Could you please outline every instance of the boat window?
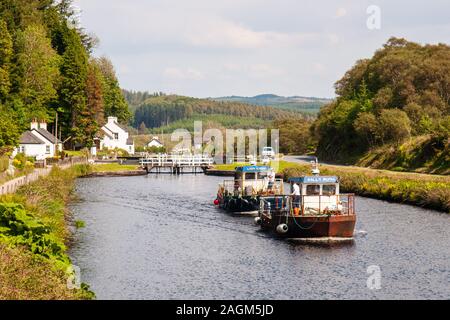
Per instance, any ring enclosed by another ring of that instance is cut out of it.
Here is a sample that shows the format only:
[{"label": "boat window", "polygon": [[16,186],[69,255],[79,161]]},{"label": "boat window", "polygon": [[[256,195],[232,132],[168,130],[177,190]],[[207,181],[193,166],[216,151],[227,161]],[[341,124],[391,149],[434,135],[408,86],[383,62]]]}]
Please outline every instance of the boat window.
[{"label": "boat window", "polygon": [[334,185],[323,185],[322,190],[322,194],[326,196],[331,196],[336,194],[336,186]]},{"label": "boat window", "polygon": [[310,196],[311,195],[320,195],[320,185],[307,185],[306,190],[306,195]]},{"label": "boat window", "polygon": [[255,179],[255,175],[257,174],[253,173],[246,173],[245,179],[249,180],[254,179]]},{"label": "boat window", "polygon": [[263,178],[267,177],[268,173],[266,172],[259,172],[258,175],[258,179],[265,179]]}]

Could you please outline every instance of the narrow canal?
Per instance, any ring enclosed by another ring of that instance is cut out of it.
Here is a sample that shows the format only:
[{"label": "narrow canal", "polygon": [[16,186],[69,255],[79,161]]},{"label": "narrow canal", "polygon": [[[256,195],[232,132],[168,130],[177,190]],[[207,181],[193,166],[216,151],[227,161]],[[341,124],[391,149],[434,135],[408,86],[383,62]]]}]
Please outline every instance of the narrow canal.
[{"label": "narrow canal", "polygon": [[[81,268],[82,281],[90,284],[98,299],[370,299],[412,299],[427,298],[450,299],[450,217],[445,214],[414,207],[357,197],[358,219],[354,244],[328,246],[306,245],[279,240],[259,231],[250,217],[234,217],[217,210],[213,205],[217,185],[223,178],[198,175],[173,176],[169,175],[150,175],[143,177],[93,178],[77,180],[77,190],[80,200],[71,206],[76,219],[86,221],[86,227],[76,232],[74,245],[70,253],[74,263]],[[379,266],[381,273],[381,288],[372,290],[367,287],[367,267]]]}]

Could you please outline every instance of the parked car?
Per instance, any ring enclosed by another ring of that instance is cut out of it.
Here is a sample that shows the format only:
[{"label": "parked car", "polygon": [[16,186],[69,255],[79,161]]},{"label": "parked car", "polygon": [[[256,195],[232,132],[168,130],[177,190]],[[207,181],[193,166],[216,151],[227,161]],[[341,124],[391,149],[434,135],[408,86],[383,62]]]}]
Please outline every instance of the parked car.
[{"label": "parked car", "polygon": [[262,152],[262,156],[265,157],[273,158],[275,157],[275,153],[273,148],[271,147],[264,147]]}]

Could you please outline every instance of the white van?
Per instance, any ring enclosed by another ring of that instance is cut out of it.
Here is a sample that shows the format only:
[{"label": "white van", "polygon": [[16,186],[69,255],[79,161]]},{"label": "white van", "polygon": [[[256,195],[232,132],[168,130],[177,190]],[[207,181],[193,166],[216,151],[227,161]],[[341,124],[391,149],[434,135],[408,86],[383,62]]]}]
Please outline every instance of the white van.
[{"label": "white van", "polygon": [[273,158],[275,157],[275,153],[273,148],[271,147],[264,147],[262,152],[262,156],[264,157],[268,157]]}]

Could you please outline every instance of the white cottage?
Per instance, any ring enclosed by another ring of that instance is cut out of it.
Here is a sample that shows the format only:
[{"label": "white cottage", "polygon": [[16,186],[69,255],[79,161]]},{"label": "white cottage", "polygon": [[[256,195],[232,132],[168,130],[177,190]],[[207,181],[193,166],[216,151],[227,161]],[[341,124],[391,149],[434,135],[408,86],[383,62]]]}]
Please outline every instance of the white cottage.
[{"label": "white cottage", "polygon": [[134,143],[133,138],[129,137],[129,133],[118,122],[117,117],[108,117],[108,121],[101,129],[101,131],[96,139],[96,143],[97,147],[101,150],[105,148],[112,149],[118,148],[125,150],[130,154],[134,154]]},{"label": "white cottage", "polygon": [[34,157],[38,160],[42,160],[56,155],[56,151],[62,151],[62,142],[58,139],[54,135],[47,131],[47,124],[44,122],[40,122],[35,121],[31,122],[30,131],[27,131],[22,134],[19,141],[19,147],[16,152],[22,153],[29,157]]},{"label": "white cottage", "polygon": [[155,147],[159,148],[164,147],[163,143],[159,140],[157,136],[154,136],[151,141],[146,145],[149,147]]}]

